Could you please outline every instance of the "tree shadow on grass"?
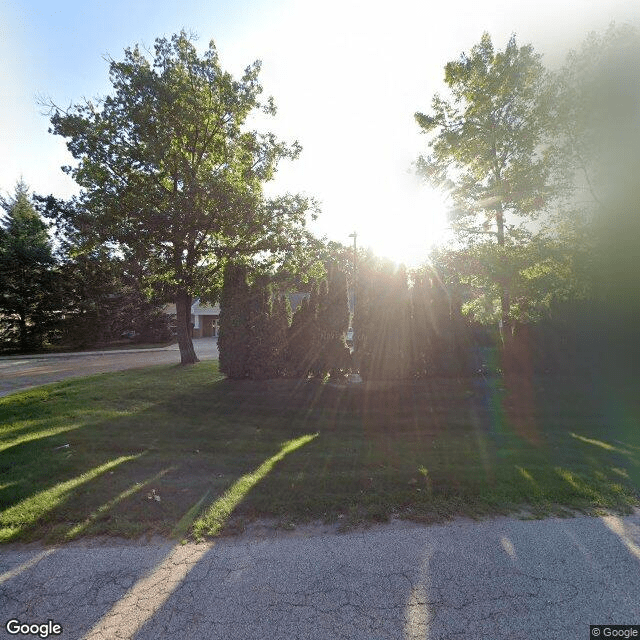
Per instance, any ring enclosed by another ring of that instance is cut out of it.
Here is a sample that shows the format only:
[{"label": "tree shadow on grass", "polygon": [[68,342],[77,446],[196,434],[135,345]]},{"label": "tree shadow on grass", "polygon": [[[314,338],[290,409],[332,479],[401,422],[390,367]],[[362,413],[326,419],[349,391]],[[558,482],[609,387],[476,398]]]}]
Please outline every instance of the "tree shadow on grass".
[{"label": "tree shadow on grass", "polygon": [[[100,420],[92,413],[71,431],[46,435],[45,422],[34,424],[33,439],[18,443],[0,453],[0,498],[5,511],[24,503],[31,516],[3,524],[16,527],[10,538],[29,539],[50,534],[55,541],[88,534],[138,535],[144,533],[186,535],[192,523],[226,495],[234,507],[223,511],[225,522],[232,512],[247,516],[320,517],[333,510],[362,507],[385,516],[405,505],[424,513],[441,510],[450,515],[460,510],[500,508],[509,503],[552,501],[554,497],[589,501],[591,476],[596,472],[605,474],[601,484],[619,482],[625,466],[609,461],[609,451],[576,453],[576,443],[588,449],[594,447],[570,437],[566,422],[580,416],[575,411],[554,422],[537,407],[535,416],[544,436],[544,447],[521,436],[504,413],[499,434],[479,391],[469,381],[443,380],[414,381],[349,388],[313,380],[232,381],[220,379],[175,391],[138,409],[134,390],[118,400],[123,413]],[[293,456],[278,457],[284,446],[315,432],[321,434]],[[534,491],[528,478],[533,478],[539,488]],[[48,495],[57,498],[46,505]]]},{"label": "tree shadow on grass", "polygon": [[301,425],[283,425],[272,410],[264,414],[252,403],[250,394],[238,392],[236,384],[218,381],[198,389],[178,393],[151,407],[101,421],[89,420],[64,433],[39,437],[35,425],[32,439],[10,447],[0,454],[4,485],[0,494],[4,511],[0,517],[5,541],[34,539],[44,536],[55,541],[88,534],[109,533],[120,535],[147,533],[170,534],[196,503],[203,508],[239,480],[250,475],[279,453],[290,432],[299,432]]}]

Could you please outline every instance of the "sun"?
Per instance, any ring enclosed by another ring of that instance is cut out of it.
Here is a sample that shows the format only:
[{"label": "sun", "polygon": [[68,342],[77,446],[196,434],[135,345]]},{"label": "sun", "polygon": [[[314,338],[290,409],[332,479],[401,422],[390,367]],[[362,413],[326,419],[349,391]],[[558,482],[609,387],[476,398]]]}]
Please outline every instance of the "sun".
[{"label": "sun", "polygon": [[370,208],[368,219],[358,230],[358,242],[361,247],[370,247],[378,255],[383,256],[409,267],[414,267],[426,262],[432,248],[445,242],[450,238],[451,232],[447,218],[447,207],[442,196],[437,192],[425,186],[416,186],[408,189],[400,189],[394,195],[392,209],[386,201],[379,202],[377,208]]}]

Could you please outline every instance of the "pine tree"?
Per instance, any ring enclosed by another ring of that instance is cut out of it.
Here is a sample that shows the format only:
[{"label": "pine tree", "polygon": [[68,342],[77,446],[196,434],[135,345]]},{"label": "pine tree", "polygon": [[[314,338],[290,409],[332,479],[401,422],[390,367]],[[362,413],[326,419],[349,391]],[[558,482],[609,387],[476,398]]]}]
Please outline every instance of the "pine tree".
[{"label": "pine tree", "polygon": [[293,377],[306,377],[308,374],[308,369],[305,373],[304,356],[304,344],[306,328],[309,312],[309,302],[307,298],[304,298],[299,305],[293,314],[291,324],[288,331],[287,341],[288,347],[287,370],[287,375]]},{"label": "pine tree", "polygon": [[29,197],[29,188],[21,181],[16,185],[15,194],[10,200],[1,199],[0,203],[6,212],[6,218],[2,223],[2,232],[0,236],[0,312],[2,337],[4,343],[26,351],[40,348],[48,332],[55,326],[61,303],[59,282],[55,260],[45,224],[36,211]]},{"label": "pine tree", "polygon": [[313,338],[311,344],[315,345],[315,357],[311,371],[315,378],[324,378],[327,371],[327,366],[325,349],[328,339],[326,326],[327,322],[327,316],[329,305],[328,301],[329,297],[328,283],[325,278],[319,283],[315,317],[315,321],[313,325]]},{"label": "pine tree", "polygon": [[403,266],[397,269],[391,264],[372,269],[368,274],[362,274],[358,295],[358,304],[354,321],[355,347],[355,357],[360,373],[364,379],[388,379],[393,380],[409,378],[412,374],[410,306],[406,272]]},{"label": "pine tree", "polygon": [[232,379],[241,379],[247,376],[248,333],[250,292],[247,282],[247,269],[245,265],[228,263],[224,270],[221,297],[220,329],[218,341],[220,370]]},{"label": "pine tree", "polygon": [[414,282],[411,293],[412,303],[411,340],[413,355],[413,366],[416,376],[458,376],[471,374],[472,368],[472,353],[468,330],[460,310],[460,305],[451,296],[435,272],[414,273]]},{"label": "pine tree", "polygon": [[319,368],[318,364],[319,356],[319,334],[317,320],[318,307],[320,295],[317,283],[312,289],[309,298],[305,298],[296,310],[293,316],[288,338],[289,350],[289,363],[288,367],[289,375],[299,378],[307,378],[310,373],[317,376]]},{"label": "pine tree", "polygon": [[413,285],[411,289],[411,344],[412,362],[411,367],[414,374],[419,377],[425,377],[433,371],[432,349],[432,328],[429,316],[430,308],[431,280],[426,274],[418,272],[413,274]]},{"label": "pine tree", "polygon": [[406,379],[412,376],[411,363],[410,323],[411,319],[411,309],[406,270],[403,264],[395,272],[390,280],[390,289],[388,298],[389,314],[387,342],[388,346],[387,350],[386,377],[393,379]]},{"label": "pine tree", "polygon": [[273,330],[272,313],[271,288],[268,276],[262,275],[257,277],[250,291],[250,299],[248,327],[247,368],[247,374],[250,379],[263,380],[276,377],[277,371],[277,358],[276,337]]},{"label": "pine tree", "polygon": [[274,367],[276,375],[280,377],[286,375],[289,356],[288,355],[288,336],[289,326],[291,322],[291,307],[288,297],[284,294],[280,294],[275,296],[272,302],[271,330],[273,335],[274,351]]},{"label": "pine tree", "polygon": [[353,321],[354,337],[354,345],[353,360],[354,366],[364,379],[368,378],[372,363],[374,345],[376,341],[375,308],[375,299],[376,295],[374,269],[360,269],[356,293],[356,304]]},{"label": "pine tree", "polygon": [[346,335],[349,325],[349,313],[346,275],[334,266],[328,269],[328,281],[323,282],[319,298],[318,320],[319,334],[319,369],[322,374],[329,373],[333,378],[338,377],[349,369],[351,365],[351,355],[346,343]]}]

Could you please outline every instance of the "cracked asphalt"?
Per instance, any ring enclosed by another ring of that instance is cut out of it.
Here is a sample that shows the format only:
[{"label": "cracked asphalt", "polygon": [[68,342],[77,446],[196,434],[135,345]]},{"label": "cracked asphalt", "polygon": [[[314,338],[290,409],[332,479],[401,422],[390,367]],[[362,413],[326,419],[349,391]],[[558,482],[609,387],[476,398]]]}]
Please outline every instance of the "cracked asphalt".
[{"label": "cracked asphalt", "polygon": [[10,617],[32,624],[51,620],[63,626],[62,638],[99,640],[104,638],[305,639],[454,639],[589,639],[589,624],[640,624],[640,510],[630,516],[583,517],[529,521],[501,518],[480,522],[461,520],[446,524],[426,526],[399,522],[339,535],[329,527],[301,527],[290,533],[255,527],[240,537],[220,539],[212,543],[182,545],[162,540],[149,543],[93,540],[52,548],[12,545],[0,549],[0,610],[5,613],[0,638],[11,638],[3,625]]},{"label": "cracked asphalt", "polygon": [[[75,377],[79,377],[108,372],[161,364],[180,363],[178,344],[162,348],[83,352],[60,354],[46,354],[31,356],[11,356],[0,357],[0,397],[22,390]],[[194,347],[199,360],[218,359],[217,339],[213,338],[193,339]]]}]

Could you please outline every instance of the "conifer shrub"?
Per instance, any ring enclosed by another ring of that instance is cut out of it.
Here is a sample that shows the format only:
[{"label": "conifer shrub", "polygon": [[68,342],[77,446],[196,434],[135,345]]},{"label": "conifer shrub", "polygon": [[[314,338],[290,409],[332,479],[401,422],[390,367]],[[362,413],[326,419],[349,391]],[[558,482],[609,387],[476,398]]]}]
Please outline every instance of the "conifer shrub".
[{"label": "conifer shrub", "polygon": [[310,374],[317,375],[319,368],[318,364],[319,356],[319,335],[317,319],[319,292],[318,286],[314,285],[309,297],[303,300],[294,313],[288,335],[288,363],[287,370],[289,376],[297,378],[307,378]]},{"label": "conifer shrub", "polygon": [[241,379],[247,376],[248,339],[249,335],[248,327],[249,321],[250,290],[247,281],[247,266],[242,264],[235,264],[230,262],[225,267],[223,275],[223,285],[221,293],[220,312],[220,326],[218,344],[220,370],[232,379]]},{"label": "conifer shrub", "polygon": [[386,379],[395,380],[408,378],[413,375],[413,362],[411,338],[411,311],[406,272],[403,267],[397,269],[392,265],[388,264],[369,270],[361,275],[359,283],[354,321],[355,362],[363,379]]},{"label": "conifer shrub", "polygon": [[281,293],[275,296],[272,301],[271,330],[273,333],[274,355],[274,368],[276,376],[281,377],[286,376],[289,358],[289,349],[288,340],[289,326],[291,322],[291,306],[287,296]]},{"label": "conifer shrub", "polygon": [[451,297],[446,287],[433,272],[422,272],[413,276],[414,281],[411,293],[412,303],[412,348],[415,374],[419,377],[432,376],[458,377],[472,374],[474,370],[474,355],[472,349],[471,333],[461,313],[459,303]]},{"label": "conifer shrub", "polygon": [[272,318],[271,286],[267,275],[259,275],[250,290],[248,322],[247,353],[247,375],[250,379],[261,380],[273,378],[277,376],[277,351],[276,338]]},{"label": "conifer shrub", "polygon": [[333,378],[337,378],[348,372],[351,368],[351,354],[346,342],[346,336],[349,326],[350,313],[348,303],[347,282],[345,273],[332,266],[328,270],[328,281],[323,282],[320,292],[317,318],[319,347],[318,371],[322,374],[329,374]]}]

